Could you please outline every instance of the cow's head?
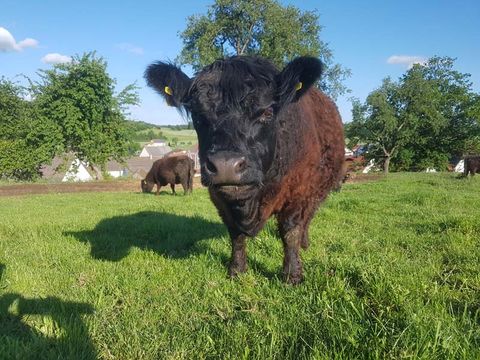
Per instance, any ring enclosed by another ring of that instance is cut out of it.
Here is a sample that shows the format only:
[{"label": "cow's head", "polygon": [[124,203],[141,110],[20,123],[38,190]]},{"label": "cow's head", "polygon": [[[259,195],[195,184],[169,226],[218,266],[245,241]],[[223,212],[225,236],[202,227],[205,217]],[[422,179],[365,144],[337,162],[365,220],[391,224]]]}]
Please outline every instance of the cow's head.
[{"label": "cow's head", "polygon": [[149,182],[145,179],[141,180],[141,188],[143,193],[151,192],[154,186],[154,184],[153,182]]},{"label": "cow's head", "polygon": [[145,75],[148,84],[163,96],[168,104],[188,113],[191,117],[198,136],[202,184],[227,190],[231,187],[238,188],[257,188],[265,181],[265,177],[273,161],[279,120],[289,104],[298,100],[318,79],[321,73],[322,65],[318,59],[310,57],[300,57],[292,61],[280,72],[266,59],[251,57],[233,57],[216,61],[199,72],[192,80],[176,66],[161,62],[154,63],[147,68]]}]

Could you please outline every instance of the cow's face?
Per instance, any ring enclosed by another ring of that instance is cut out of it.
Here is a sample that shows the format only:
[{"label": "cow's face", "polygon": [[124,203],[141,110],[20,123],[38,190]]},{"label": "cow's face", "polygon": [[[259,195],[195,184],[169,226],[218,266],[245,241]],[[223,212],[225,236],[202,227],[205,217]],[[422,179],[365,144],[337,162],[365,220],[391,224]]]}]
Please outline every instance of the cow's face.
[{"label": "cow's face", "polygon": [[154,186],[154,184],[153,182],[149,182],[144,179],[142,180],[141,181],[141,188],[143,193],[150,193],[152,190]]},{"label": "cow's face", "polygon": [[305,57],[294,60],[280,73],[269,61],[260,58],[242,57],[235,57],[223,60],[219,60],[208,66],[191,79],[173,65],[158,63],[151,65],[146,72],[147,82],[153,87],[166,99],[167,103],[186,111],[191,117],[198,136],[201,167],[202,183],[226,193],[234,189],[237,195],[239,187],[245,194],[254,193],[267,179],[265,177],[273,162],[278,131],[278,119],[288,104],[297,100],[320,77],[321,65],[317,59]]}]

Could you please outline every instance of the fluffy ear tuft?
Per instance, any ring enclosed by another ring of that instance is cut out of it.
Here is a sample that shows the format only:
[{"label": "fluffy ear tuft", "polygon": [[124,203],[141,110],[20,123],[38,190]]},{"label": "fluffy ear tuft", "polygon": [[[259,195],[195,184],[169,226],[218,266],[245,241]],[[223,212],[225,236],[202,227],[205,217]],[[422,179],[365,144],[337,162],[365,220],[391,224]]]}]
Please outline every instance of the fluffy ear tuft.
[{"label": "fluffy ear tuft", "polygon": [[319,79],[323,69],[322,63],[319,59],[312,57],[298,57],[289,63],[277,77],[277,84],[278,88],[277,96],[279,104],[284,104],[296,101]]},{"label": "fluffy ear tuft", "polygon": [[176,66],[172,64],[161,62],[159,61],[148,66],[144,75],[148,85],[156,90],[166,101],[168,105],[180,108],[191,84],[191,79]]}]

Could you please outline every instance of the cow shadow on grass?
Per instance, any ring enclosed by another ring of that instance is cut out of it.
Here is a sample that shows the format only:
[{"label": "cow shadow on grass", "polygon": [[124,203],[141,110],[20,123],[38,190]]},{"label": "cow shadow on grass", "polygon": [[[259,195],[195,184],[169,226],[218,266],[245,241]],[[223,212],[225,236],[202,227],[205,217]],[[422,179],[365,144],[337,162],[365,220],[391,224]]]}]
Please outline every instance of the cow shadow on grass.
[{"label": "cow shadow on grass", "polygon": [[[5,293],[0,296],[0,358],[23,359],[55,358],[62,359],[97,359],[98,355],[88,333],[87,328],[82,317],[85,314],[93,314],[94,308],[89,304],[85,303],[65,301],[56,297],[36,298],[29,298],[17,293]],[[2,274],[5,270],[5,265],[0,264],[0,287],[2,279]],[[41,329],[30,326],[28,322],[33,320]],[[50,332],[54,331],[58,336],[46,335],[45,331]]]},{"label": "cow shadow on grass", "polygon": [[[225,273],[230,262],[229,253],[218,252],[204,244],[198,244],[203,240],[222,237],[230,239],[223,223],[210,221],[198,216],[189,217],[162,212],[143,211],[138,213],[110,218],[100,221],[93,230],[63,233],[66,235],[73,236],[82,242],[89,243],[91,247],[91,256],[96,259],[112,261],[119,261],[128,255],[131,249],[135,247],[144,250],[149,250],[170,258],[184,258],[193,254],[200,254],[209,251],[225,266]],[[270,271],[261,263],[249,257],[248,261],[250,269],[270,279],[277,277],[279,274]]]},{"label": "cow shadow on grass", "polygon": [[150,250],[162,255],[173,258],[182,258],[194,253],[203,251],[195,245],[197,242],[214,237],[226,236],[226,231],[223,224],[210,221],[198,216],[190,217],[161,212],[144,211],[138,213],[105,219],[99,222],[93,230],[74,232],[66,232],[65,235],[72,235],[79,240],[90,244],[92,258],[113,261],[119,261],[129,254],[131,248],[135,247],[145,250]]}]

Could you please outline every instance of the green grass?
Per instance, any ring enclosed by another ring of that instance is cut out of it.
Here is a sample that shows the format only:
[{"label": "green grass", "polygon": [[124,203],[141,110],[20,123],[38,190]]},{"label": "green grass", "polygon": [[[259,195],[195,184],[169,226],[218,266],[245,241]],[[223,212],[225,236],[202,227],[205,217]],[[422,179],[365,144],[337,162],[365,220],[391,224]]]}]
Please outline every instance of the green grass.
[{"label": "green grass", "polygon": [[162,127],[161,132],[170,140],[173,138],[177,138],[179,142],[190,142],[194,144],[198,142],[197,137],[195,130],[191,129],[176,130],[174,129]]},{"label": "green grass", "polygon": [[[187,149],[191,147],[198,142],[197,137],[195,130],[191,129],[187,129],[177,130],[171,128],[165,127],[161,127],[160,129],[154,128],[138,131],[139,134],[146,134],[151,131],[156,134],[160,134],[166,137],[167,143],[172,143],[175,138],[177,139],[177,144],[176,148]],[[149,142],[139,142],[140,146],[142,146]]]},{"label": "green grass", "polygon": [[369,183],[345,185],[341,192],[333,194],[311,223],[311,249],[302,253],[306,278],[302,286],[292,287],[281,282],[282,247],[272,222],[254,239],[248,242],[249,271],[235,280],[226,279],[226,267],[230,251],[228,237],[205,190],[196,190],[192,196],[173,196],[164,191],[159,197],[135,193],[54,194],[0,199],[0,359],[199,359],[208,358],[231,359],[383,359],[387,358],[456,359],[480,359],[480,178],[458,179],[450,174],[392,174],[389,178]]}]

